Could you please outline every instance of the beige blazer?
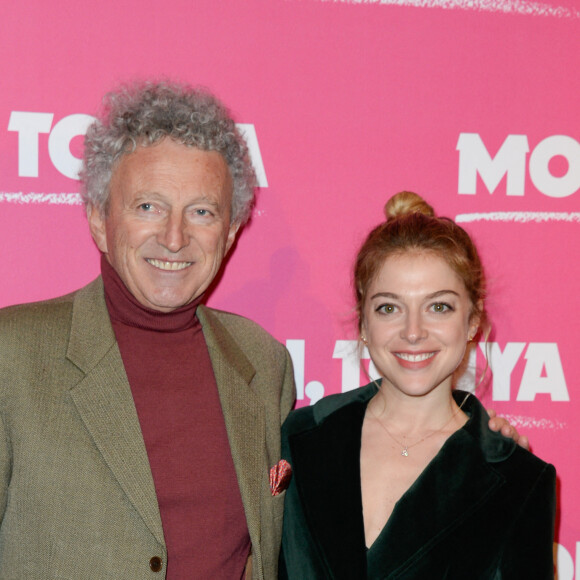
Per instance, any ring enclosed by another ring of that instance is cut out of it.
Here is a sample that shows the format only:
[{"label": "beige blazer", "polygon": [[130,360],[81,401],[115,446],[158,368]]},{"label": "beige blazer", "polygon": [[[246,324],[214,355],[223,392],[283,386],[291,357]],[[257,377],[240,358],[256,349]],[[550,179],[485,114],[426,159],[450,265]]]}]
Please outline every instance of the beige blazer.
[{"label": "beige blazer", "polygon": [[[0,310],[0,574],[1,580],[116,580],[165,579],[167,555],[153,481],[135,407],[104,300],[101,278],[76,293],[50,301]],[[284,347],[253,322],[238,316],[199,306],[198,312],[215,374],[252,544],[252,579],[276,579],[284,495],[273,497],[269,489],[269,468],[280,460],[280,425],[290,410],[294,399],[292,363]],[[162,559],[163,567],[155,573],[152,558]]]}]

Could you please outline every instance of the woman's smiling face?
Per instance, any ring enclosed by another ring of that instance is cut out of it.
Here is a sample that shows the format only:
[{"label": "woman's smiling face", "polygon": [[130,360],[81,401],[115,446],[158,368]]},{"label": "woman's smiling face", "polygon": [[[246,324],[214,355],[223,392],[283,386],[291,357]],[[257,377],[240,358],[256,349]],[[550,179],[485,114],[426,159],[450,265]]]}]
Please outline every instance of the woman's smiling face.
[{"label": "woman's smiling face", "polygon": [[383,388],[393,387],[402,393],[413,396],[427,394],[441,385],[450,389],[453,374],[463,359],[468,341],[477,331],[478,319],[471,315],[473,307],[462,280],[441,256],[433,252],[409,250],[403,253],[392,255],[386,259],[369,287],[363,313],[362,334],[365,338],[372,361],[383,378]]}]

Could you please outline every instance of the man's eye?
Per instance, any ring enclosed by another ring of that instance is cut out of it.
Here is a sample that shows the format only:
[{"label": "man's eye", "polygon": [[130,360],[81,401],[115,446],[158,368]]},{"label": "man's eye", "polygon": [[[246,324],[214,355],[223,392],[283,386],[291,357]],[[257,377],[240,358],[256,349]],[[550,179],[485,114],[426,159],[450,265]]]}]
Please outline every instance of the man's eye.
[{"label": "man's eye", "polygon": [[204,217],[211,215],[211,213],[209,210],[200,208],[195,211],[197,215]]},{"label": "man's eye", "polygon": [[139,205],[139,209],[146,211],[150,211],[153,209],[153,205],[151,203],[147,203],[147,202]]}]

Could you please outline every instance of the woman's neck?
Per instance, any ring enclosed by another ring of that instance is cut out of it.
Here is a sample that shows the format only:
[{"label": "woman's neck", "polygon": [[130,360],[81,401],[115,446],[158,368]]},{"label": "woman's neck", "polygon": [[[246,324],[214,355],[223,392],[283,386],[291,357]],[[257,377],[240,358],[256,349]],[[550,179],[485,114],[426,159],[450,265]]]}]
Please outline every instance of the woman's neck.
[{"label": "woman's neck", "polygon": [[378,392],[368,405],[368,410],[372,417],[386,426],[393,435],[398,435],[410,438],[423,436],[427,433],[435,431],[455,431],[465,423],[467,417],[453,399],[451,386],[441,385],[426,394],[414,396],[402,392],[383,380]]}]

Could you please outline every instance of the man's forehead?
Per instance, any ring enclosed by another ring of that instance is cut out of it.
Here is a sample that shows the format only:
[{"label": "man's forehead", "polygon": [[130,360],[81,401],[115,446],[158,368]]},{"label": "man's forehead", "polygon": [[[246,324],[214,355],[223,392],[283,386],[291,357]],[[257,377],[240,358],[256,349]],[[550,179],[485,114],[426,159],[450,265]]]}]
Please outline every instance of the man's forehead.
[{"label": "man's forehead", "polygon": [[136,157],[153,157],[166,155],[171,156],[178,154],[191,154],[192,157],[198,154],[205,157],[213,157],[221,159],[227,166],[227,161],[222,153],[215,149],[208,149],[199,147],[194,144],[183,143],[170,138],[166,137],[152,143],[145,141],[138,142],[136,146],[119,157],[117,165],[122,164],[124,160]]},{"label": "man's forehead", "polygon": [[138,147],[132,152],[121,158],[113,171],[112,180],[117,179],[122,176],[137,180],[144,178],[151,180],[169,178],[187,180],[215,180],[220,182],[231,181],[229,168],[222,154],[214,150],[203,150],[198,148],[172,142],[164,141],[155,145]]}]

